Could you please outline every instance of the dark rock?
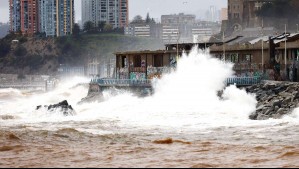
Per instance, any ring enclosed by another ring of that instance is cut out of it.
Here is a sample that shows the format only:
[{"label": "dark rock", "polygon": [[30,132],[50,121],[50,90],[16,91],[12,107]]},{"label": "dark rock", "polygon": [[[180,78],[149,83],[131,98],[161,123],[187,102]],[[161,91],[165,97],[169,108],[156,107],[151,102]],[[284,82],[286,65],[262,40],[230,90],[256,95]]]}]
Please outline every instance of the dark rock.
[{"label": "dark rock", "polygon": [[276,112],[276,114],[280,114],[281,115],[285,114],[286,110],[287,109],[281,108]]},{"label": "dark rock", "polygon": [[299,92],[296,92],[295,96],[294,94],[294,99],[299,99]]},{"label": "dark rock", "polygon": [[269,115],[273,114],[273,111],[270,109],[268,109],[261,114],[265,115]]},{"label": "dark rock", "polygon": [[299,93],[298,89],[299,87],[299,83],[284,82],[264,81],[264,82],[258,85],[251,86],[246,88],[246,92],[247,91],[251,93],[255,93],[257,101],[258,101],[257,106],[256,112],[250,114],[249,118],[253,120],[266,120],[270,118],[280,118],[284,115],[290,113],[297,107],[299,107]]},{"label": "dark rock", "polygon": [[102,102],[104,101],[104,97],[101,93],[95,92],[90,92],[89,94],[88,92],[88,96],[82,99],[81,100],[78,104],[81,104],[95,102]]},{"label": "dark rock", "polygon": [[43,106],[40,105],[38,106],[37,106],[36,110],[38,110]]},{"label": "dark rock", "polygon": [[257,116],[257,120],[266,120],[270,118],[270,116],[262,114],[260,114]]},{"label": "dark rock", "polygon": [[283,115],[279,114],[274,114],[272,117],[272,118],[276,119],[280,119],[284,116]]},{"label": "dark rock", "polygon": [[280,109],[279,108],[277,105],[274,109],[275,113],[276,112]]},{"label": "dark rock", "polygon": [[[56,110],[63,112],[63,115],[66,116],[71,116],[75,115],[75,112],[71,105],[70,106],[66,100],[63,101],[57,104],[46,106],[44,106],[47,110],[48,111],[52,112]],[[41,109],[42,106],[37,106],[37,107],[36,111],[37,110]]]},{"label": "dark rock", "polygon": [[249,119],[253,120],[257,120],[258,114],[259,113],[256,112],[252,113],[249,117]]},{"label": "dark rock", "polygon": [[292,99],[291,97],[287,97],[286,99],[282,101],[283,106],[284,105],[288,105],[287,104],[291,103]]},{"label": "dark rock", "polygon": [[278,106],[276,107],[281,107],[282,102],[279,100],[274,100],[272,106],[274,107]]}]

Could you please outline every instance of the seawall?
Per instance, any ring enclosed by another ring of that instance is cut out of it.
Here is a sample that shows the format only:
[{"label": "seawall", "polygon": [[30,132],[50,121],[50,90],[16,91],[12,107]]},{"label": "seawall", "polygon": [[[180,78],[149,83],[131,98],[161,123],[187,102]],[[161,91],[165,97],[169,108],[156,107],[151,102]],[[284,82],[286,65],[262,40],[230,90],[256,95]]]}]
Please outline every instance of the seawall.
[{"label": "seawall", "polygon": [[[299,107],[299,83],[291,82],[264,81],[259,84],[250,86],[244,88],[248,93],[252,93],[256,95],[257,103],[256,111],[251,114],[249,118],[253,120],[266,120],[270,118],[278,119],[285,115],[292,113],[295,108]],[[115,94],[116,94],[120,91],[128,91],[134,94],[139,97],[144,97],[152,94],[153,92],[152,87],[139,85],[140,86],[124,85],[118,85],[120,86],[112,85],[100,85],[96,83],[90,83],[89,86],[88,96],[86,98],[82,99],[81,103],[86,102],[92,102],[97,101],[99,102],[104,101],[103,91],[108,90],[112,91],[116,91]]]},{"label": "seawall", "polygon": [[292,113],[293,110],[299,106],[299,83],[293,82],[286,82],[268,81],[264,81],[260,84],[251,86],[245,88],[247,92],[256,94],[256,98],[258,102],[256,112],[253,113],[248,117],[253,120],[266,120],[270,118],[278,119],[285,115]]}]

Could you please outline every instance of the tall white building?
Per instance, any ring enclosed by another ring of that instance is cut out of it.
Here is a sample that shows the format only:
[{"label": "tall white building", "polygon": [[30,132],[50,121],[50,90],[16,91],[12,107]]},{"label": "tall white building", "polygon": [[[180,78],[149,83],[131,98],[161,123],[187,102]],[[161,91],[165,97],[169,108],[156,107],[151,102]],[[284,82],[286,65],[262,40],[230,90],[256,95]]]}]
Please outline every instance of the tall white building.
[{"label": "tall white building", "polygon": [[15,32],[20,31],[21,29],[21,7],[20,5],[21,1],[19,0],[12,0],[8,1],[10,2],[9,9],[10,7],[10,31]]},{"label": "tall white building", "polygon": [[72,30],[74,23],[74,0],[39,0],[39,26],[40,30],[38,31],[46,33],[46,36],[56,36],[58,37],[72,34]]},{"label": "tall white building", "polygon": [[206,13],[206,21],[214,22],[219,21],[219,13],[216,7],[217,6],[210,6],[210,8]]},{"label": "tall white building", "polygon": [[56,36],[56,22],[57,24],[56,17],[56,1],[46,1],[40,0],[39,3],[39,9],[40,27],[40,32],[45,32],[46,34],[46,36]]},{"label": "tall white building", "polygon": [[91,21],[97,26],[99,22],[104,22],[108,23],[114,27],[112,28],[119,28],[124,27],[128,25],[128,0],[82,0],[82,24],[84,25],[86,22]]}]

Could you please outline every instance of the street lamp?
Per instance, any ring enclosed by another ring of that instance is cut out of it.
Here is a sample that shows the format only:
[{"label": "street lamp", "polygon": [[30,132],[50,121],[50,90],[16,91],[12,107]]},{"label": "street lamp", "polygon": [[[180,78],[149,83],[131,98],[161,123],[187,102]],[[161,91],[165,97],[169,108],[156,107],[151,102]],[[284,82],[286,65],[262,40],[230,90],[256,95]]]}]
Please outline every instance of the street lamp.
[{"label": "street lamp", "polygon": [[225,61],[226,60],[225,57],[225,51],[224,40],[225,36],[224,35],[224,30],[223,32],[223,37],[220,39],[212,35],[211,37],[215,38],[217,40],[222,41],[223,51],[223,59],[221,59]]},{"label": "street lamp", "polygon": [[179,46],[178,43],[179,45],[179,40],[180,36],[179,27],[177,30],[177,61],[179,57]]},{"label": "street lamp", "polygon": [[297,29],[297,33],[299,33],[299,25],[297,24],[296,23]]},{"label": "street lamp", "polygon": [[226,57],[225,54],[226,56],[225,51],[225,41],[224,43],[225,39],[225,34],[223,30],[223,39],[222,37],[223,43],[223,51],[224,61],[226,61]]}]

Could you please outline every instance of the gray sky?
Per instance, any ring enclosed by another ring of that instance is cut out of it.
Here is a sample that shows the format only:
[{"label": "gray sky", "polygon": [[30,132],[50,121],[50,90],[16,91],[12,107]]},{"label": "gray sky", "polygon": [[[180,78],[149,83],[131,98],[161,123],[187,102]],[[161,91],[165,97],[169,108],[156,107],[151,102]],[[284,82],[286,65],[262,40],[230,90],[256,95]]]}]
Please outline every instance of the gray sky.
[{"label": "gray sky", "polygon": [[[131,19],[137,15],[141,15],[144,19],[148,11],[151,17],[156,18],[160,21],[160,16],[166,14],[177,14],[183,12],[187,14],[195,14],[198,19],[204,18],[206,12],[212,4],[213,5],[220,9],[227,6],[227,0],[129,0],[129,18]],[[0,0],[0,22],[8,22],[9,19],[8,0]],[[81,0],[75,0],[75,21],[81,20]]]}]

